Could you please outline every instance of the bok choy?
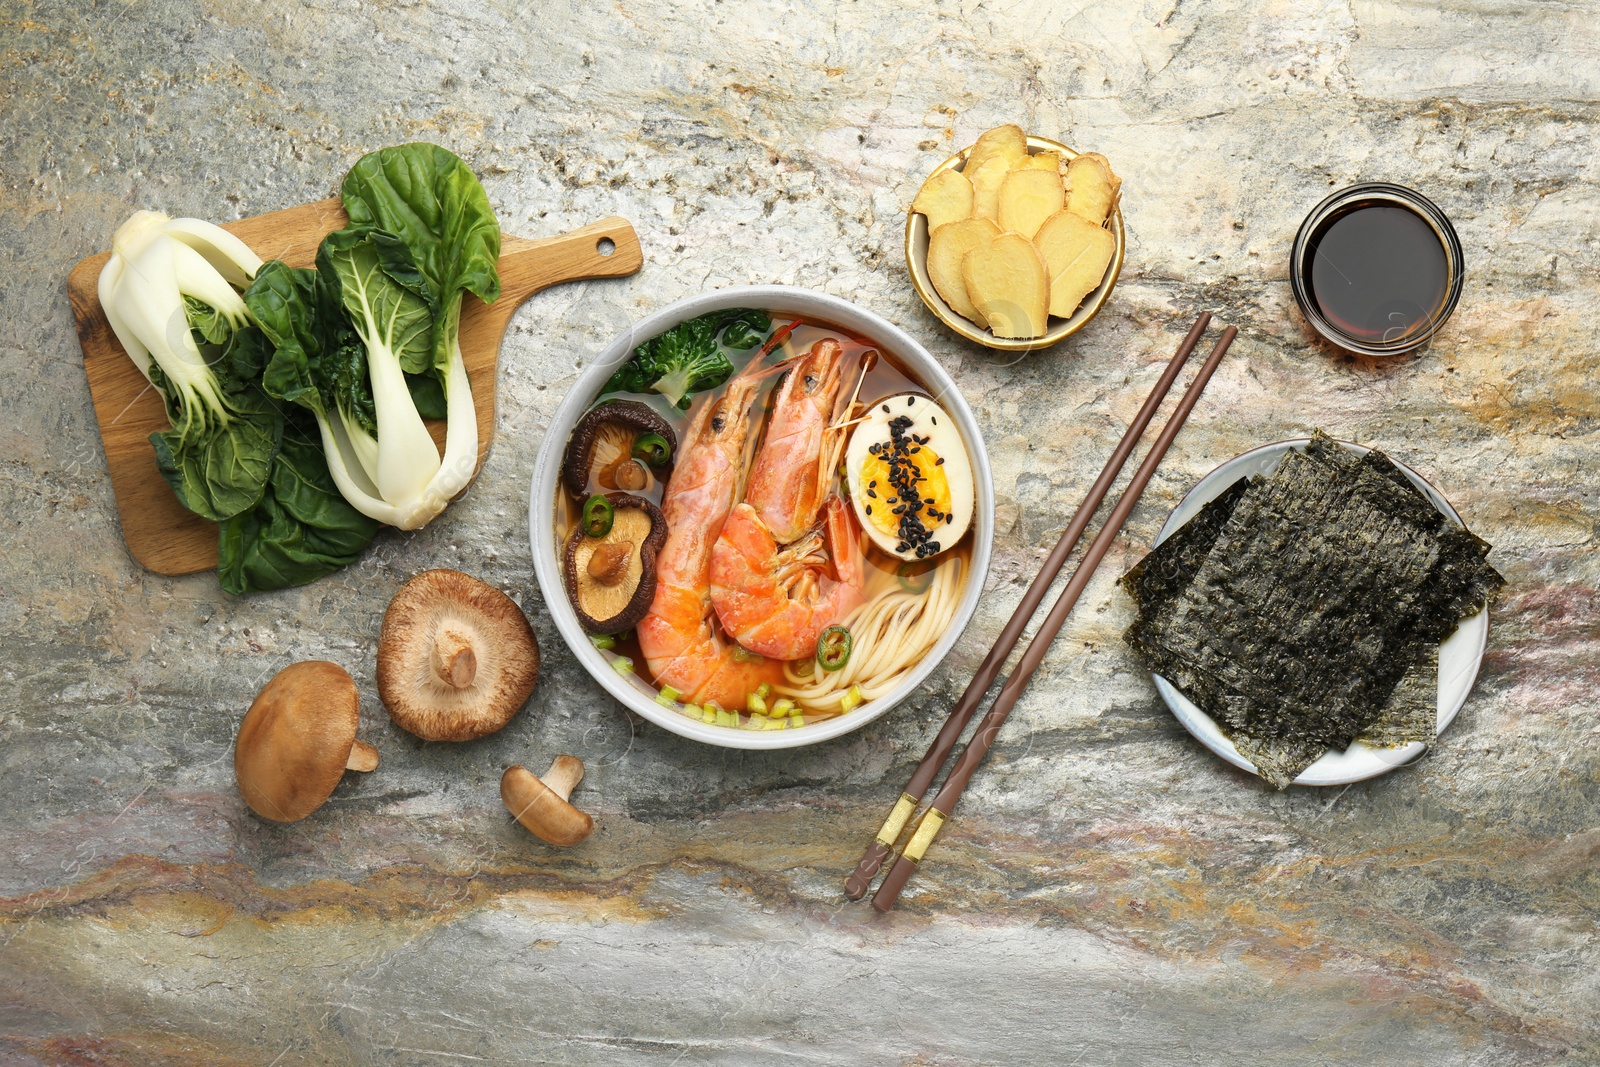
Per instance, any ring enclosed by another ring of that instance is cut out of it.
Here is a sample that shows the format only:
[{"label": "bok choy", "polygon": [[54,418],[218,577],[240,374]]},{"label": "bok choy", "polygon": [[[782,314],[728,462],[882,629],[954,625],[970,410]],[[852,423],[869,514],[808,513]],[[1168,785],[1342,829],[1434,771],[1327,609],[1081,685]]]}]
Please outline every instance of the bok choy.
[{"label": "bok choy", "polygon": [[[319,248],[314,276],[272,263],[265,268],[245,297],[275,349],[263,378],[269,395],[307,407],[315,416],[333,480],[346,500],[365,516],[408,530],[427,524],[470,482],[478,458],[477,416],[459,342],[460,303],[468,291],[490,303],[499,296],[499,227],[480,184],[463,161],[437,145],[411,144],[368,154],[349,173],[341,191],[351,227],[328,235]],[[447,429],[441,456],[424,422],[442,394]]]},{"label": "bok choy", "polygon": [[261,261],[238,237],[199,219],[174,219],[155,211],[139,211],[117,229],[111,257],[97,280],[101,306],[122,347],[163,399],[173,429],[150,436],[161,473],[186,509],[213,521],[223,521],[254,506],[263,496],[282,430],[282,418],[258,385],[266,353],[239,293],[260,269]]}]

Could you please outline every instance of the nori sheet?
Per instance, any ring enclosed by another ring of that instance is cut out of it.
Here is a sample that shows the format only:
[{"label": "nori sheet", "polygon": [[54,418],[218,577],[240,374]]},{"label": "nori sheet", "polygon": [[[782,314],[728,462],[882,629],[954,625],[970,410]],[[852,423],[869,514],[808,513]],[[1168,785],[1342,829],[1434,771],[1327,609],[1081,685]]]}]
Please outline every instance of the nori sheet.
[{"label": "nori sheet", "polygon": [[1119,580],[1140,610],[1153,610],[1182,592],[1194,571],[1205,558],[1249,483],[1242,478],[1202,507],[1200,512],[1163,542],[1159,551],[1153,551]]},{"label": "nori sheet", "polygon": [[1212,716],[1267,779],[1282,788],[1330,747],[1344,749],[1357,737],[1383,746],[1433,740],[1437,643],[1497,591],[1503,581],[1484,560],[1489,545],[1452,523],[1379,451],[1358,457],[1319,433],[1306,449],[1287,453],[1272,476],[1237,482],[1122,578],[1139,613],[1124,637],[1151,670],[1163,675]]}]

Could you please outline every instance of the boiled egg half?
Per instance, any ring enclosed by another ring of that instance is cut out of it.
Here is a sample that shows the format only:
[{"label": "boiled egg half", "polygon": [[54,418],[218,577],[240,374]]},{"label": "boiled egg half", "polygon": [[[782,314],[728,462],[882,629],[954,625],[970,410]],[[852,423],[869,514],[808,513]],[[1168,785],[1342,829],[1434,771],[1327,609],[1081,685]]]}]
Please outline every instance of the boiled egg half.
[{"label": "boiled egg half", "polygon": [[846,454],[848,488],[859,521],[874,543],[891,555],[908,560],[926,559],[956,546],[970,525],[975,499],[971,462],[953,418],[933,400],[925,395],[904,393],[876,400],[851,435]]}]

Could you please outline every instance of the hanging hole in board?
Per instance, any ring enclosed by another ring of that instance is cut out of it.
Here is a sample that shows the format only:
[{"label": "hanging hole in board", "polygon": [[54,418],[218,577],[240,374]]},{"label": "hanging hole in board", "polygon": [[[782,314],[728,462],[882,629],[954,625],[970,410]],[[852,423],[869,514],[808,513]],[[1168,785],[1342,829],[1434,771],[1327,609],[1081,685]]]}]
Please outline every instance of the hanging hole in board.
[{"label": "hanging hole in board", "polygon": [[605,257],[612,255],[616,247],[615,243],[610,237],[603,237],[597,242],[596,251],[600,256]]}]

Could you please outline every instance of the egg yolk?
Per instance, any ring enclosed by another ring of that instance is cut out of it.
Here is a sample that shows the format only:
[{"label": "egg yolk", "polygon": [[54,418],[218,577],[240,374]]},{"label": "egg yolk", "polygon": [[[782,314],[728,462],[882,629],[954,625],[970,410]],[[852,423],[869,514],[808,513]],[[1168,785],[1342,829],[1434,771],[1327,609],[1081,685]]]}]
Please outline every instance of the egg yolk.
[{"label": "egg yolk", "polygon": [[[891,481],[888,462],[878,454],[868,454],[862,467],[860,484],[864,502],[870,509],[869,518],[875,527],[887,536],[899,538],[901,524],[907,514],[922,514],[924,527],[931,531],[948,521],[951,504],[950,488],[937,454],[924,444],[920,450],[901,461],[912,467],[916,474],[915,488],[918,495],[914,503],[899,514],[893,512],[900,503]],[[869,486],[877,497],[865,496]],[[938,513],[938,519],[928,515],[929,511]]]}]

